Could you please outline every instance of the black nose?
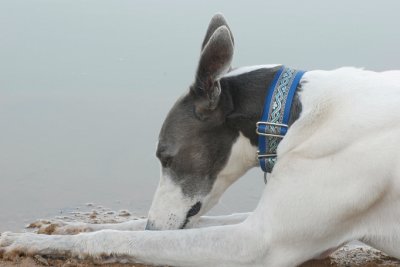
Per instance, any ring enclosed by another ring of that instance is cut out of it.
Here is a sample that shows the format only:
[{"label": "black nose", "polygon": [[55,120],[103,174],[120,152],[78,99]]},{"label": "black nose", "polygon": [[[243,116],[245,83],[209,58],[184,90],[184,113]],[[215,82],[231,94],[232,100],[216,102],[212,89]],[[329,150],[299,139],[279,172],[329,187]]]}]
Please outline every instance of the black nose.
[{"label": "black nose", "polygon": [[188,212],[186,217],[187,219],[193,216],[194,216],[199,213],[200,210],[202,205],[200,202],[196,202],[198,203],[194,204]]},{"label": "black nose", "polygon": [[186,218],[182,226],[181,225],[181,229],[185,228],[186,226],[189,222],[189,218],[194,216],[199,213],[200,210],[202,205],[200,202],[197,202],[197,203],[193,205],[189,211],[187,213]]}]

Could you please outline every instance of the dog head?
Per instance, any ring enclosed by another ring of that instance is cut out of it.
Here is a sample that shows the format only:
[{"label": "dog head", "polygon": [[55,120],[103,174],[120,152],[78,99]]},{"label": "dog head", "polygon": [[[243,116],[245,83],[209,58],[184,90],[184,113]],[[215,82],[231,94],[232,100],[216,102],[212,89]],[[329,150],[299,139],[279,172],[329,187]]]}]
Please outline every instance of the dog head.
[{"label": "dog head", "polygon": [[[231,31],[222,15],[218,14],[212,18],[202,45],[202,49],[195,80],[187,93],[178,100],[167,115],[161,130],[156,154],[161,163],[161,178],[149,214],[148,223],[146,229],[155,230],[175,229],[184,228],[195,222],[198,217],[203,214],[216,204],[224,191],[246,171],[255,164],[255,148],[238,131],[227,125],[226,116],[232,112],[233,106],[232,100],[221,87],[220,78],[230,70],[234,47],[234,42]],[[249,156],[253,160],[248,160]]]}]

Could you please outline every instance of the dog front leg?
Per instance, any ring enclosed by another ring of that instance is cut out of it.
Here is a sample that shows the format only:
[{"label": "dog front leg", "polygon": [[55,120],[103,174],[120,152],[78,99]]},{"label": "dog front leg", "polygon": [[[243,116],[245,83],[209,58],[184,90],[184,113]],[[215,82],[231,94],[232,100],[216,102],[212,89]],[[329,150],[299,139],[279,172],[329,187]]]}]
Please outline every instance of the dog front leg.
[{"label": "dog front leg", "polygon": [[263,254],[263,244],[259,236],[255,236],[251,228],[243,224],[236,225],[172,231],[124,231],[106,230],[69,236],[52,235],[52,236],[27,233],[18,234],[6,233],[0,237],[0,250],[5,257],[21,254],[35,255],[39,254],[54,257],[72,256],[80,258],[90,258],[110,262],[120,262],[143,263],[157,265],[184,266],[261,266],[261,261],[258,257]]},{"label": "dog front leg", "polygon": [[213,226],[232,225],[240,223],[246,220],[250,214],[253,214],[250,212],[246,213],[237,213],[229,215],[211,216],[201,216],[197,222],[188,225],[188,228],[201,228]]},{"label": "dog front leg", "polygon": [[[40,220],[29,225],[28,228],[36,228],[38,234],[59,235],[77,234],[83,232],[90,232],[109,229],[110,230],[133,231],[139,231],[144,230],[148,219],[143,218],[135,220],[131,220],[120,223],[95,224],[80,222],[74,222],[52,221]],[[244,221],[251,213],[237,213],[237,214],[214,216],[202,216],[195,222],[187,225],[187,228],[199,228],[222,225],[236,224]]]}]

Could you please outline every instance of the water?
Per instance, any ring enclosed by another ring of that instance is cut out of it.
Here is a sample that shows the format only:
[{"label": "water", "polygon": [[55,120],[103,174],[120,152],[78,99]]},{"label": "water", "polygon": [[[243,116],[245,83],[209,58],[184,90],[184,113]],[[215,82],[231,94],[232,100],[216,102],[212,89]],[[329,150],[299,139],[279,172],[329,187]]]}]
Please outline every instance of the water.
[{"label": "water", "polygon": [[[254,1],[180,1],[30,0],[0,0],[0,230],[19,230],[27,223],[38,218],[52,217],[91,202],[115,209],[128,209],[139,214],[146,214],[158,181],[159,166],[154,154],[158,132],[166,113],[175,100],[185,91],[193,79],[201,42],[209,20],[215,12],[222,11],[230,23],[236,42],[235,66],[272,63],[281,63],[305,69],[329,69],[345,65],[350,65],[379,70],[398,68],[400,60],[400,34],[398,15],[400,4],[397,0],[372,3],[360,0],[354,1]],[[254,169],[230,189],[212,213],[217,214],[253,210],[263,189],[262,174]]]}]

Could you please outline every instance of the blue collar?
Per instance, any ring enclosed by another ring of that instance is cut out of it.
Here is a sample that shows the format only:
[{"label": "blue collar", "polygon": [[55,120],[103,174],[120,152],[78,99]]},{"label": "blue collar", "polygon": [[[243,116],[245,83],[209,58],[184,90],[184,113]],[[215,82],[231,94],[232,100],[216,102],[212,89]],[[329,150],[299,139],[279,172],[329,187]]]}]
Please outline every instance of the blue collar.
[{"label": "blue collar", "polygon": [[272,170],[277,159],[277,147],[287,132],[292,103],[295,92],[299,84],[301,78],[305,72],[303,71],[292,69],[282,66],[276,73],[267,93],[265,101],[264,108],[261,119],[257,124],[257,129],[256,131],[259,136],[258,138],[259,146],[258,157],[260,165],[264,173],[270,173]]}]

